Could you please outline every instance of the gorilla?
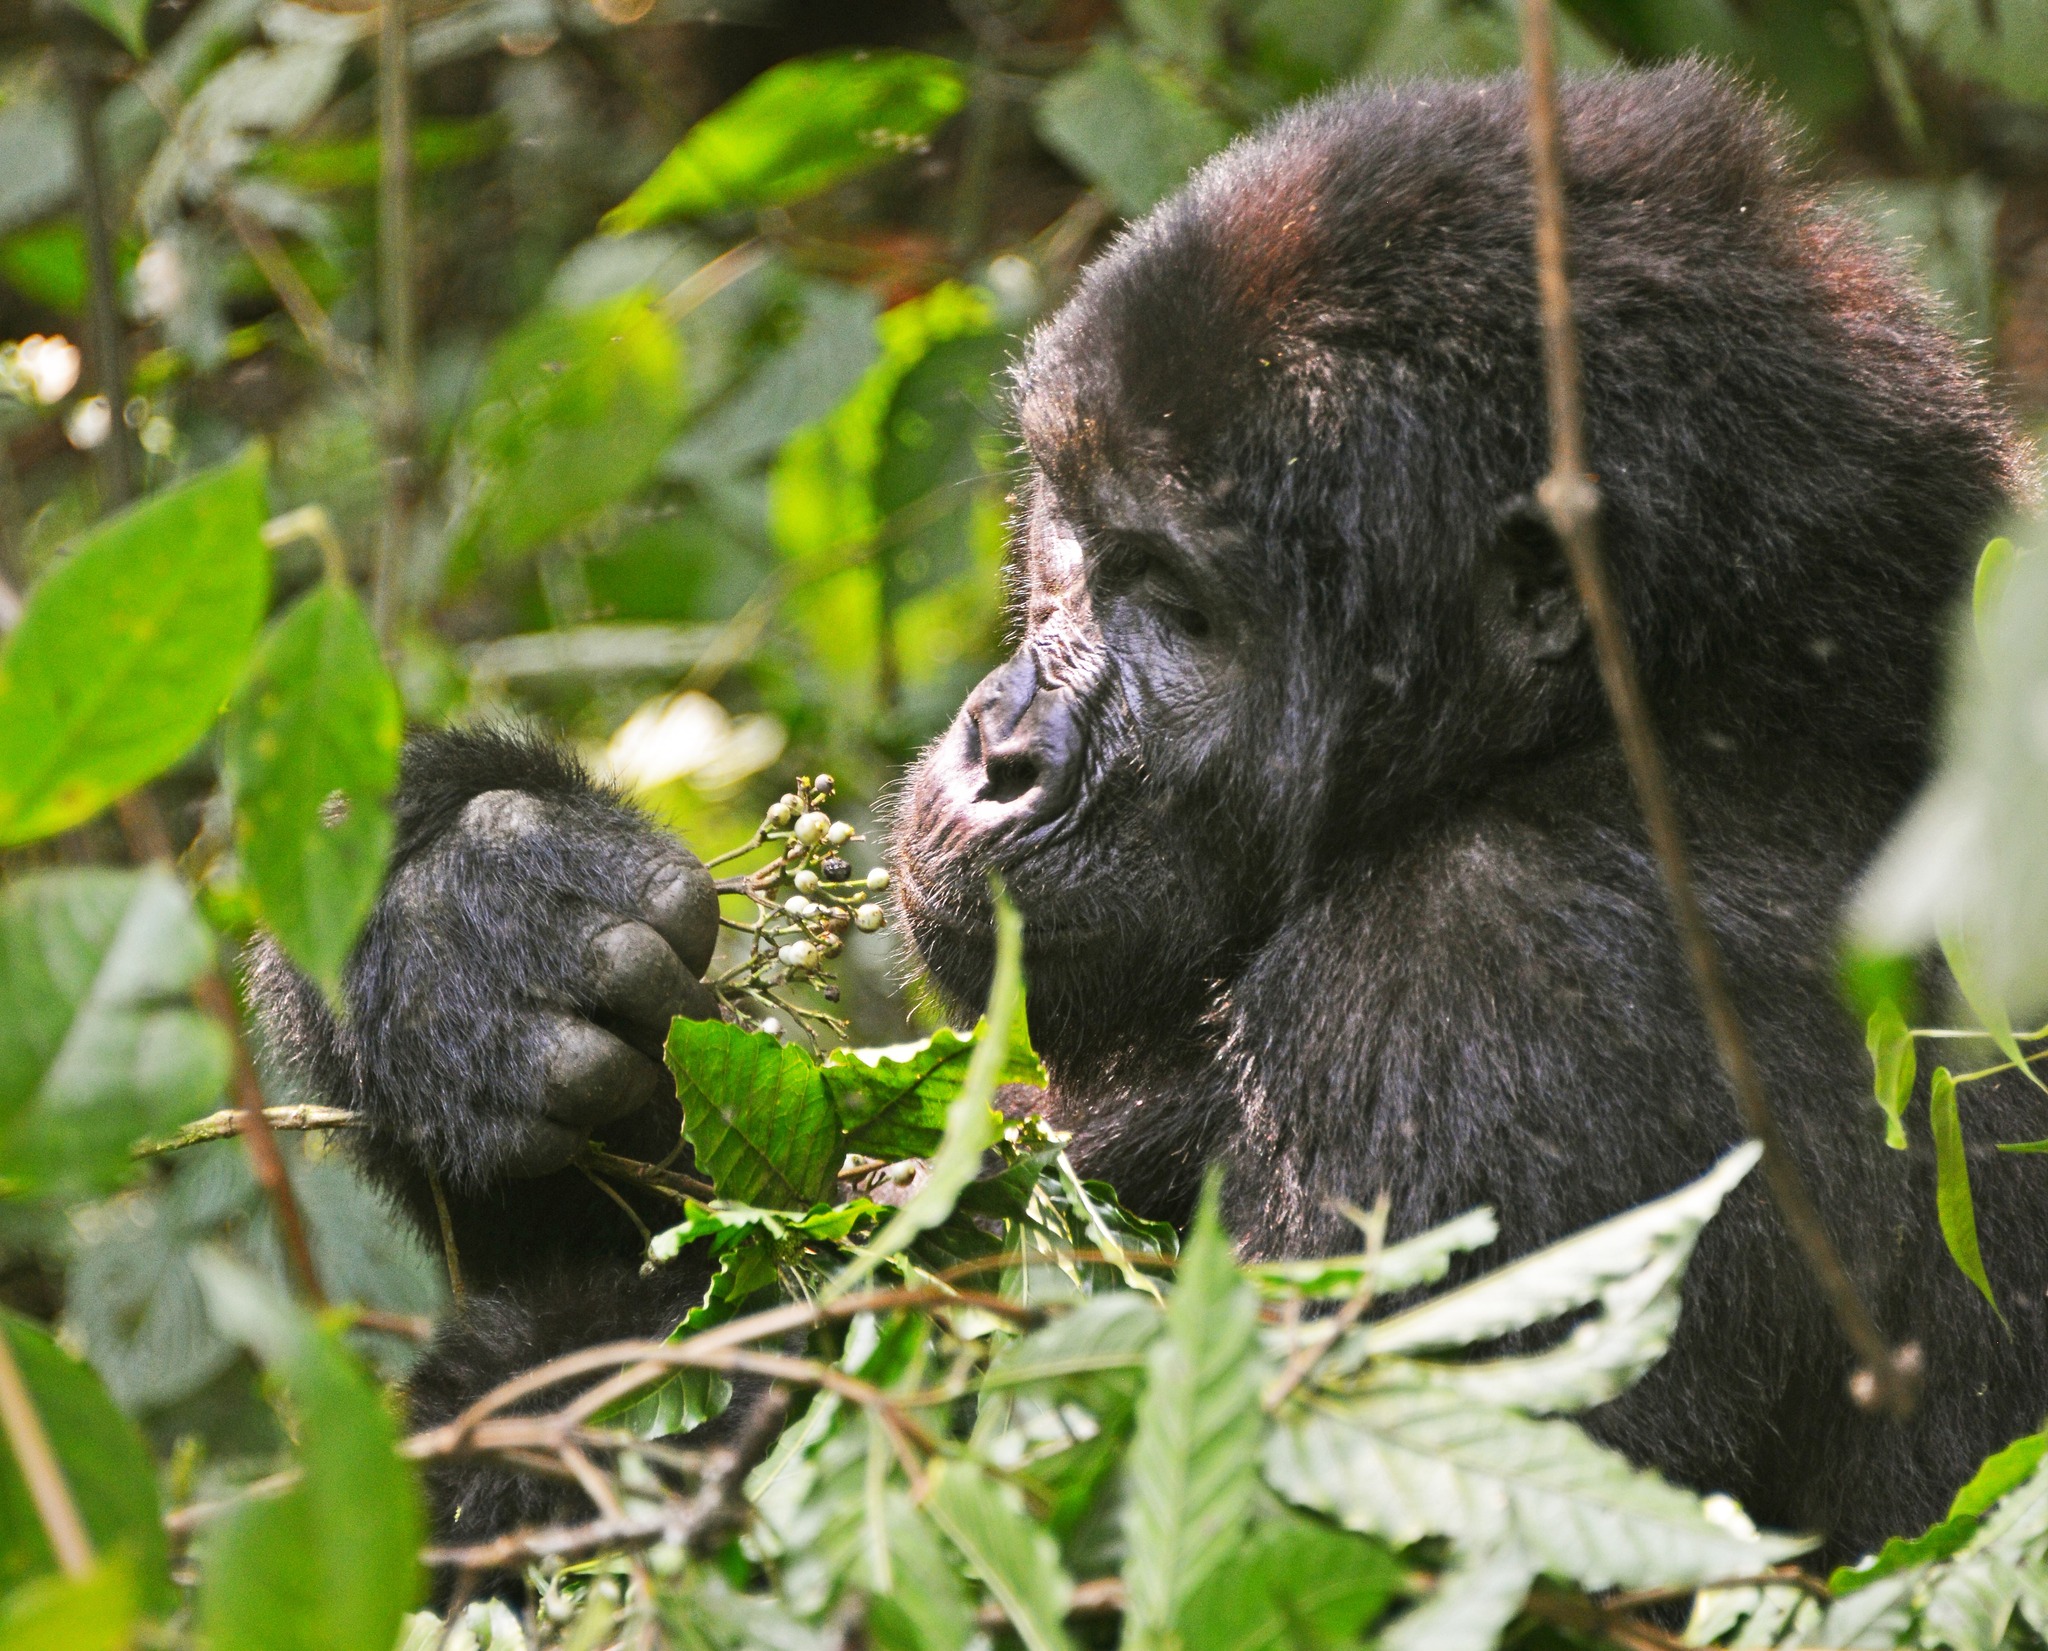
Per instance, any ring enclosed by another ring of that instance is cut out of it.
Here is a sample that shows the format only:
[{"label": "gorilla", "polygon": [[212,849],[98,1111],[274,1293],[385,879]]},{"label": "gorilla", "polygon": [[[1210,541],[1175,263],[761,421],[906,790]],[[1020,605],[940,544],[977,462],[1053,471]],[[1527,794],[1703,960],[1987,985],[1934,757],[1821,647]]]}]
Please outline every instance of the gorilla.
[{"label": "gorilla", "polygon": [[[1186,1220],[1208,1165],[1224,1165],[1227,1222],[1249,1256],[1323,1254],[1357,1241],[1334,1205],[1390,1196],[1396,1234],[1490,1203],[1503,1226],[1490,1266],[1696,1177],[1741,1133],[1684,966],[1557,546],[1528,504],[1547,452],[1521,84],[1508,80],[1346,89],[1295,109],[1219,156],[1105,252],[1023,352],[1013,406],[1027,455],[1012,556],[1016,642],[896,795],[891,854],[904,928],[932,982],[966,1016],[985,994],[993,957],[987,874],[998,871],[1026,919],[1031,1032],[1052,1079],[1044,1105],[1082,1165],[1150,1216]],[[2042,1134],[2023,1085],[1972,1087],[1979,1222],[2011,1334],[1946,1258],[1934,1217],[1931,1154],[1885,1149],[1859,1034],[1832,985],[1844,896],[1927,770],[1945,616],[1990,525],[2028,486],[2016,441],[1920,290],[1802,176],[1769,112],[1711,69],[1694,64],[1573,81],[1563,94],[1576,305],[1611,576],[1673,771],[1706,908],[1790,1142],[1880,1326],[1927,1351],[1928,1391],[1910,1422],[1872,1420],[1850,1402],[1851,1354],[1754,1178],[1704,1235],[1670,1356],[1590,1425],[1628,1455],[1849,1553],[1930,1519],[1983,1456],[2048,1411],[2041,1190],[1990,1142]],[[717,1012],[700,981],[717,929],[711,882],[696,859],[543,742],[491,730],[420,737],[406,758],[391,879],[351,961],[341,1019],[272,952],[255,969],[275,1046],[326,1099],[361,1112],[360,1160],[430,1234],[437,1176],[472,1288],[411,1381],[415,1419],[433,1423],[509,1372],[586,1342],[669,1330],[704,1284],[687,1265],[638,1277],[639,1234],[567,1161],[594,1128],[613,1150],[659,1159],[677,1145],[677,1105],[657,1057],[671,1015]],[[438,1482],[442,1524],[470,1537],[550,1512],[560,1487],[471,1467]]]}]

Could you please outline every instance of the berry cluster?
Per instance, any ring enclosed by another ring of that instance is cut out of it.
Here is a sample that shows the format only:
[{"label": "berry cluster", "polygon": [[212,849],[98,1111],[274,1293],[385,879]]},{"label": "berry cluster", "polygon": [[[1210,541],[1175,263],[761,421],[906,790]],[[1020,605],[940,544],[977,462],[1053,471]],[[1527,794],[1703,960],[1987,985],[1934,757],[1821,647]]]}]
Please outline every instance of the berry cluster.
[{"label": "berry cluster", "polygon": [[889,872],[879,868],[857,878],[844,850],[861,839],[850,821],[832,819],[825,807],[836,789],[832,775],[798,776],[795,789],[771,804],[750,841],[709,863],[714,866],[772,846],[776,856],[754,871],[719,881],[720,895],[742,895],[754,905],[752,922],[721,918],[725,926],[751,937],[747,955],[708,980],[740,1023],[778,1036],[786,1024],[775,1009],[809,1029],[812,1022],[842,1039],[847,1029],[836,1017],[806,1008],[786,997],[785,987],[808,984],[828,1003],[838,1001],[839,990],[826,973],[828,963],[843,950],[849,928],[872,934],[885,926],[887,916],[878,898],[889,886]]}]

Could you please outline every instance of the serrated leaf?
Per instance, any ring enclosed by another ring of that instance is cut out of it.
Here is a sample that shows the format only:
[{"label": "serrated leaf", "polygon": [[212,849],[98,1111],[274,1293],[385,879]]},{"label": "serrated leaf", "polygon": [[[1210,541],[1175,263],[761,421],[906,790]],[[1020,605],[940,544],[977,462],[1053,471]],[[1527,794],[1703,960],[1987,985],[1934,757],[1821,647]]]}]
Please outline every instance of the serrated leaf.
[{"label": "serrated leaf", "polygon": [[1457,1555],[1437,1576],[1435,1591],[1415,1609],[1393,1624],[1380,1638],[1381,1651],[1492,1651],[1524,1604],[1538,1569],[1512,1545],[1499,1550]]},{"label": "serrated leaf", "polygon": [[332,1328],[322,1327],[255,1272],[216,1253],[195,1262],[221,1330],[249,1347],[284,1386],[292,1401],[302,1482],[280,1498],[243,1503],[207,1535],[198,1610],[213,1651],[389,1651],[419,1590],[418,1546],[424,1531],[413,1469],[397,1455],[397,1429],[380,1390]]},{"label": "serrated leaf", "polygon": [[1180,1613],[1184,1651],[1322,1651],[1353,1646],[1403,1587],[1403,1569],[1383,1545],[1283,1507],[1260,1520],[1231,1564],[1211,1574]]},{"label": "serrated leaf", "polygon": [[1022,921],[999,889],[995,903],[996,957],[982,1037],[977,1038],[961,1088],[948,1106],[946,1128],[923,1185],[833,1282],[830,1293],[841,1294],[863,1280],[881,1260],[897,1254],[950,1217],[961,1194],[979,1172],[983,1154],[1001,1138],[1002,1118],[991,1105],[1008,1053],[1011,1021],[1022,1010]]},{"label": "serrated leaf", "polygon": [[497,343],[476,401],[457,436],[474,476],[457,552],[505,559],[542,546],[624,500],[645,484],[685,416],[681,350],[673,330],[642,293],[632,292],[575,312],[544,309]]},{"label": "serrated leaf", "polygon": [[699,121],[644,182],[602,221],[607,233],[626,234],[669,219],[792,202],[906,151],[941,126],[965,102],[965,83],[957,67],[945,59],[909,50],[833,52],[782,62],[759,76],[724,105]]},{"label": "serrated leaf", "polygon": [[667,1062],[675,1076],[684,1115],[684,1133],[694,1150],[699,1171],[708,1175],[723,1199],[802,1211],[830,1196],[841,1157],[837,1119],[816,1064],[803,1050],[763,1033],[745,1031],[718,1021],[676,1020],[667,1041]]},{"label": "serrated leaf", "polygon": [[1936,1199],[1939,1224],[1946,1245],[1959,1270],[1968,1278],[2005,1322],[1983,1264],[1977,1234],[1965,1143],[1962,1135],[1954,1081],[1946,1067],[1936,1067],[1930,1083],[1929,1119],[1936,1160]]},{"label": "serrated leaf", "polygon": [[1917,1068],[1914,1040],[1895,1002],[1885,1001],[1872,1011],[1866,1025],[1866,1046],[1873,1061],[1875,1098],[1886,1119],[1886,1145],[1904,1151],[1908,1144],[1902,1117],[1912,1095]]},{"label": "serrated leaf", "polygon": [[381,886],[394,832],[386,801],[396,783],[404,713],[373,634],[352,591],[326,580],[297,603],[265,636],[226,725],[226,774],[235,802],[238,846],[264,923],[300,967],[334,997],[343,965]]},{"label": "serrated leaf", "polygon": [[1239,1273],[1218,1216],[1218,1181],[1210,1177],[1166,1307],[1166,1332],[1151,1343],[1135,1432],[1126,1461],[1125,1539],[1126,1643],[1135,1649],[1171,1646],[1185,1604],[1240,1543],[1257,1488],[1257,1465],[1263,1426],[1256,1294]]},{"label": "serrated leaf", "polygon": [[[985,1019],[964,1037],[946,1027],[919,1042],[873,1048],[833,1050],[822,1063],[825,1081],[846,1135],[846,1151],[891,1160],[931,1155],[943,1137],[947,1111],[964,1084],[975,1047],[987,1032]],[[1044,1083],[1043,1069],[1026,1049],[1006,1048],[996,1083]]]},{"label": "serrated leaf", "polygon": [[0,1175],[21,1188],[71,1196],[112,1189],[134,1173],[128,1147],[140,1136],[163,1132],[208,1110],[221,1094],[230,1065],[226,1032],[184,1001],[193,983],[213,966],[213,944],[177,879],[166,871],[76,870],[27,874],[0,893]]},{"label": "serrated leaf", "polygon": [[1472,1554],[1513,1546],[1543,1572],[1571,1578],[1585,1588],[1681,1586],[1755,1572],[1811,1545],[1801,1539],[1750,1534],[1710,1516],[1699,1498],[1634,1467],[1567,1421],[1540,1421],[1478,1404],[1455,1390],[1421,1381],[1373,1385],[1346,1399],[1318,1397],[1282,1416],[1264,1453],[1266,1479],[1287,1498],[1400,1548],[1430,1535],[1447,1536]]},{"label": "serrated leaf", "polygon": [[1390,1296],[1443,1279],[1454,1256],[1489,1246],[1498,1237],[1498,1223],[1491,1209],[1481,1206],[1414,1237],[1387,1246],[1375,1259],[1362,1252],[1339,1256],[1252,1264],[1246,1274],[1271,1294],[1316,1299],[1343,1299],[1355,1293],[1369,1266],[1377,1295]]},{"label": "serrated leaf", "polygon": [[[94,1373],[59,1347],[45,1330],[1,1308],[0,1324],[92,1545],[103,1556],[118,1556],[128,1566],[130,1599],[155,1614],[167,1613],[176,1600],[168,1578],[168,1544],[162,1527],[154,1464],[135,1425],[117,1409]],[[0,1436],[0,1596],[56,1571],[57,1565],[27,1487],[4,1440]]]},{"label": "serrated leaf", "polygon": [[260,531],[265,514],[265,461],[260,446],[97,525],[31,589],[23,617],[0,651],[0,846],[25,842],[73,827],[182,758],[209,728],[241,676],[268,599],[269,566]]},{"label": "serrated leaf", "polygon": [[1011,1490],[989,1476],[978,1464],[964,1460],[934,1460],[930,1475],[930,1492],[922,1508],[967,1560],[969,1567],[994,1596],[1028,1651],[1071,1651],[1063,1620],[1073,1590],[1052,1537],[1030,1519]]},{"label": "serrated leaf", "polygon": [[1647,1275],[1673,1286],[1703,1226],[1718,1211],[1725,1196],[1756,1164],[1762,1149],[1752,1142],[1731,1150],[1706,1175],[1686,1187],[1566,1238],[1409,1310],[1370,1323],[1362,1336],[1374,1355],[1461,1347],[1538,1324],[1623,1291],[1617,1305],[1630,1301],[1639,1312],[1650,1305],[1623,1288]]}]

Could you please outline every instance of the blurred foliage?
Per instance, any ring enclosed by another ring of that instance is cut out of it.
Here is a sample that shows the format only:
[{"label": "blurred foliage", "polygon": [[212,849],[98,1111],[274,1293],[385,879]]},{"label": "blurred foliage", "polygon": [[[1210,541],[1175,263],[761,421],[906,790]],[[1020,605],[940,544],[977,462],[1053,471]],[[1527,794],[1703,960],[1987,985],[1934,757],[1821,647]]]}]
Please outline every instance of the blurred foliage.
[{"label": "blurred foliage", "polygon": [[[234,1557],[175,1622],[220,1645],[384,1645],[411,1593],[415,1504],[372,1383],[403,1372],[414,1321],[442,1307],[441,1269],[316,1135],[282,1150],[330,1296],[331,1319],[283,1302],[285,1238],[237,1142],[138,1161],[128,1147],[226,1102],[236,1053],[217,998],[259,922],[330,989],[383,870],[399,730],[504,714],[544,720],[707,851],[744,838],[793,771],[833,770],[843,797],[873,797],[997,656],[1005,623],[998,575],[1014,460],[1002,378],[1023,334],[1106,237],[1269,111],[1351,77],[1497,73],[1516,64],[1517,18],[1504,0],[449,0],[414,8],[408,128],[381,126],[377,8],[260,0],[0,0],[0,554],[0,1151],[0,1292],[8,1344],[53,1432],[99,1558],[59,1576],[16,1476],[0,1475],[0,1643],[121,1647],[169,1608],[158,1514],[293,1464],[299,1487],[214,1525],[204,1553]],[[1149,1556],[1128,1602],[1133,1643],[1343,1645],[1400,1609],[1387,1644],[1599,1637],[1530,1579],[1705,1576],[1675,1563],[1618,1570],[1623,1529],[1570,1553],[1539,1510],[1514,1527],[1446,1521],[1474,1463],[1445,1468],[1457,1416],[1422,1404],[1298,1425],[1253,1468],[1244,1387],[1247,1290],[1348,1295],[1371,1273],[1357,1258],[1248,1282],[1208,1236],[1162,1320],[1150,1280],[1065,1258],[1096,1296],[1017,1343],[983,1325],[874,1319],[827,1353],[844,1372],[909,1391],[954,1359],[990,1415],[908,1497],[869,1410],[823,1399],[784,1452],[803,1526],[775,1601],[739,1559],[688,1565],[680,1643],[808,1645],[849,1587],[881,1646],[963,1645],[991,1610],[1034,1645],[1065,1643],[1071,1571]],[[1560,50],[1579,69],[1704,53],[1765,87],[1806,131],[1817,175],[1900,244],[2026,419],[2048,416],[2048,0],[1568,0]],[[692,1214],[722,1259],[699,1329],[854,1235],[875,1267],[967,1242],[953,1200],[1021,1233],[1020,1195],[1110,1250],[1140,1237],[1048,1165],[976,1180],[990,1120],[957,1106],[974,1044],[942,1031],[907,1056],[734,1049],[692,1114],[703,1155],[736,1197]],[[1881,1129],[1906,1144],[1922,1034],[1902,951],[1939,937],[2001,1059],[2028,1060],[2009,1019],[2042,999],[2040,548],[2024,533],[1986,558],[1951,764],[1872,885],[1851,993],[1869,1023]],[[1702,1602],[1697,1640],[1986,1646],[2047,1631],[2038,1452],[1967,1489],[1944,1526],[1887,1552],[1826,1609],[1788,1588],[1726,1589]],[[941,1191],[895,1234],[804,1209],[842,1155],[934,1154]],[[1936,1074],[1937,1218],[1960,1264],[1981,1279],[1963,1138],[1973,1075]],[[839,976],[856,1043],[891,1044],[919,1031],[884,958],[850,949]],[[1427,1442],[1448,1502],[1362,1500],[1362,1440]],[[620,1573],[598,1566],[562,1597],[586,1649],[605,1643]],[[1605,1474],[1546,1424],[1509,1419],[1485,1449]],[[760,1106],[801,1111],[804,1154],[749,1160],[737,1133]],[[1110,1362],[1063,1388],[1016,1372],[1067,1334]],[[708,1372],[640,1397],[641,1420],[706,1415],[721,1383]],[[526,1635],[499,1607],[454,1628],[455,1645]],[[1627,1348],[1541,1380],[1623,1381]],[[379,180],[405,158],[411,218],[393,218]],[[1077,1414],[1111,1444],[1049,1446]],[[389,293],[418,306],[408,354]],[[1211,1526],[1181,1517],[1201,1474]],[[1100,1513],[1128,1476],[1129,1518]]]}]

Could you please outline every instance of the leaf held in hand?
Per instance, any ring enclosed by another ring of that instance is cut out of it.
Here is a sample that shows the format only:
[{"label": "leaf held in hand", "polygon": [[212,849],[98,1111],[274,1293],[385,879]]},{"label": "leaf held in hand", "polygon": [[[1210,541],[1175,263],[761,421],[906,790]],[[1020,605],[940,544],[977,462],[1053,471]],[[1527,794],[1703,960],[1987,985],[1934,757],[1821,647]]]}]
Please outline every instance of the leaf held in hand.
[{"label": "leaf held in hand", "polygon": [[841,1157],[838,1121],[817,1066],[805,1052],[763,1033],[749,1032],[717,1021],[676,1020],[667,1043],[668,1064],[675,1076],[684,1114],[684,1132],[695,1152],[698,1168],[710,1177],[721,1199],[800,1211],[830,1196]]}]

